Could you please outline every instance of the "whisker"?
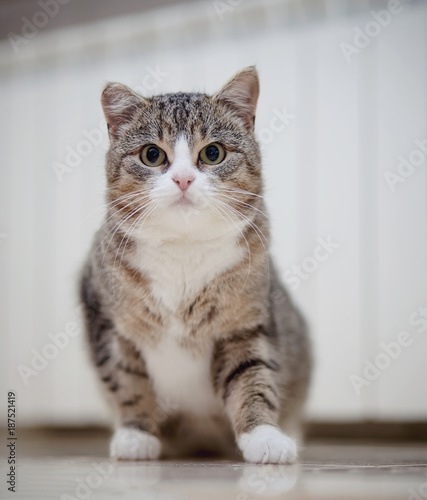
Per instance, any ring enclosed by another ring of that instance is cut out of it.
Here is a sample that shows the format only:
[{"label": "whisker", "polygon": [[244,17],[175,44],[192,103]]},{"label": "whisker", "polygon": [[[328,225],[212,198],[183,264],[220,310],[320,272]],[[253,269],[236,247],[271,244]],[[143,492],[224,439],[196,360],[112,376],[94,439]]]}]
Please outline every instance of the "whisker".
[{"label": "whisker", "polygon": [[256,207],[246,202],[239,200],[236,198],[225,194],[218,191],[216,194],[225,198],[235,201],[235,202],[248,207],[257,211],[269,220],[270,220],[269,216],[264,212]]},{"label": "whisker", "polygon": [[[103,267],[103,263],[107,254],[110,245],[115,235],[118,230],[128,219],[132,217],[139,212],[142,212],[149,202],[144,205],[137,208],[128,215],[121,223],[116,226],[116,229],[109,242],[105,251],[104,250],[103,258],[101,263],[101,267]],[[112,284],[111,282],[113,294],[115,292],[114,286],[115,280],[114,269],[117,256],[121,245],[129,230],[129,227],[125,232],[124,236],[120,240],[119,248],[116,252],[115,257],[113,263],[113,269],[111,274]],[[138,219],[139,215],[137,218]]]},{"label": "whisker", "polygon": [[[158,207],[153,204],[148,210],[144,210],[131,225],[126,231],[120,242],[119,246],[116,252],[113,263],[112,276],[113,280],[112,289],[113,295],[115,295],[115,277],[116,261],[123,243],[126,237],[127,237],[125,244],[122,251],[119,266],[120,268],[121,266],[125,250],[131,236],[136,228],[137,224],[142,220],[142,226],[147,219],[154,211]],[[151,201],[143,207],[138,210],[139,211],[146,207],[150,205]]]},{"label": "whisker", "polygon": [[149,200],[148,202],[138,207],[134,210],[118,224],[114,226],[113,227],[106,236],[105,236],[100,244],[101,245],[109,234],[114,230],[114,232],[110,239],[106,249],[105,249],[102,261],[101,262],[101,266],[102,268],[107,253],[111,243],[114,238],[115,235],[121,226],[137,213],[147,207],[150,202]]},{"label": "whisker", "polygon": [[237,193],[244,194],[264,199],[264,197],[263,196],[249,191],[243,190],[244,189],[228,186],[221,186],[221,189],[224,190]]},{"label": "whisker", "polygon": [[[145,195],[139,198],[135,197],[132,197],[132,200],[120,209],[116,210],[109,216],[105,219],[101,226],[101,228],[105,225],[106,225],[110,222],[112,218],[133,204],[136,203],[140,204],[140,203],[145,201],[149,196]],[[108,236],[109,236],[116,226],[117,225],[113,225],[113,227],[104,237],[98,246],[93,253],[97,252],[99,248],[103,243]],[[139,193],[142,194],[144,193]]]},{"label": "whisker", "polygon": [[261,235],[264,241],[268,246],[269,242],[269,241],[260,228],[254,222],[254,221],[231,205],[221,200],[216,200],[221,204],[226,206],[231,210],[237,215],[247,221],[259,235]]},{"label": "whisker", "polygon": [[269,243],[267,238],[258,226],[249,218],[233,207],[227,203],[220,200],[216,201],[220,203],[226,207],[238,216],[247,221],[248,223],[253,229],[257,235],[263,247],[265,253],[267,257],[267,266],[268,276],[270,280],[270,270],[269,257],[269,253],[266,247]]},{"label": "whisker", "polygon": [[[142,221],[141,227],[152,213],[153,213],[156,208],[158,208],[153,202],[151,207],[148,203],[148,209],[144,210],[131,225],[129,229],[126,232],[120,243],[117,253],[118,253],[127,233],[127,239],[123,248],[119,265],[120,268],[122,261],[125,249],[137,225]],[[113,270],[114,270],[115,262],[114,260]]]},{"label": "whisker", "polygon": [[[240,233],[245,242],[248,252],[248,270],[247,274],[246,279],[239,293],[243,291],[249,278],[251,269],[252,261],[252,257],[250,247],[246,237],[243,232],[239,227],[231,216],[231,215],[227,213],[224,209],[218,206],[212,205],[210,205],[211,208],[216,209],[217,213],[222,216],[225,222],[229,225],[227,221],[221,213],[221,212],[224,213],[228,218],[233,223]],[[219,211],[220,209],[221,211],[220,213]]]}]

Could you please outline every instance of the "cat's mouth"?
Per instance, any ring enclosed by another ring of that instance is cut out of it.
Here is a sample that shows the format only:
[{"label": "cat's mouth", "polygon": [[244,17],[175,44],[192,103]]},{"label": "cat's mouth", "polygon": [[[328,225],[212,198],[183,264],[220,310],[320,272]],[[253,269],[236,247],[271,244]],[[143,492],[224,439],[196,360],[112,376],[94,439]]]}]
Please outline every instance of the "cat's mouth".
[{"label": "cat's mouth", "polygon": [[186,192],[183,192],[180,196],[173,204],[173,205],[177,205],[181,207],[190,207],[194,206],[194,203],[190,198]]}]

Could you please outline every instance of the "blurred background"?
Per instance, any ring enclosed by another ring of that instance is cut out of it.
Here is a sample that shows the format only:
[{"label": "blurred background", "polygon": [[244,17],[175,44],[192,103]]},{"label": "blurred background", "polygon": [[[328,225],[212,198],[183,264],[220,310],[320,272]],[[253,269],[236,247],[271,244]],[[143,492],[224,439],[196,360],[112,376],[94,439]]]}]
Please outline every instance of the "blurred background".
[{"label": "blurred background", "polygon": [[427,423],[427,260],[426,1],[418,0],[367,1],[363,0],[238,0],[183,2],[176,0],[103,0],[3,0],[0,4],[0,281],[0,362],[1,370],[0,424],[6,424],[7,391],[17,393],[18,423],[20,427],[105,425],[110,419],[88,362],[76,292],[78,275],[95,230],[103,219],[104,159],[108,141],[99,98],[106,81],[119,81],[146,95],[180,90],[214,92],[238,69],[255,63],[262,83],[255,130],[263,151],[267,201],[273,225],[272,249],[283,278],[309,322],[315,350],[316,366],[306,417],[312,422],[340,424],[389,423]]}]

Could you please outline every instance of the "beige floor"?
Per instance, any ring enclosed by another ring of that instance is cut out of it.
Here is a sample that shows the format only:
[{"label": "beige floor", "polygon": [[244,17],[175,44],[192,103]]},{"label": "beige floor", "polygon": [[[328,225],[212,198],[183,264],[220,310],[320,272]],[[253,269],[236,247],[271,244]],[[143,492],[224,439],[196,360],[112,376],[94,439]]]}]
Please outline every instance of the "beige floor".
[{"label": "beige floor", "polygon": [[194,499],[201,500],[248,500],[265,498],[342,500],[365,499],[373,500],[388,499],[404,500],[427,499],[427,448],[425,444],[346,444],[342,440],[338,443],[310,442],[302,452],[300,464],[295,466],[258,466],[222,461],[195,460],[191,461],[140,463],[116,463],[109,460],[107,454],[108,441],[105,433],[93,432],[80,433],[46,432],[20,433],[18,445],[17,493],[9,493],[5,487],[6,472],[5,447],[2,447],[2,492],[0,498],[9,498],[31,500],[111,499],[174,500]]}]

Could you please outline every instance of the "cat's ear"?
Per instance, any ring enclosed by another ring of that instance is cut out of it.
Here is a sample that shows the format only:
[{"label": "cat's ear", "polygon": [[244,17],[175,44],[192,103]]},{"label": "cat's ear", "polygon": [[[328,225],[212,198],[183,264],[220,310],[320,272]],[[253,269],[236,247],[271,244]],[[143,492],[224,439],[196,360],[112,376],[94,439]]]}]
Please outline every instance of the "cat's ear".
[{"label": "cat's ear", "polygon": [[125,85],[118,83],[108,83],[101,96],[101,101],[108,128],[110,138],[116,138],[120,127],[131,120],[136,108],[145,101],[143,97],[137,94]]},{"label": "cat's ear", "polygon": [[243,69],[234,75],[213,97],[217,100],[224,102],[238,114],[244,121],[248,130],[252,131],[254,126],[256,107],[259,94],[259,82],[258,73],[254,65]]}]

